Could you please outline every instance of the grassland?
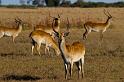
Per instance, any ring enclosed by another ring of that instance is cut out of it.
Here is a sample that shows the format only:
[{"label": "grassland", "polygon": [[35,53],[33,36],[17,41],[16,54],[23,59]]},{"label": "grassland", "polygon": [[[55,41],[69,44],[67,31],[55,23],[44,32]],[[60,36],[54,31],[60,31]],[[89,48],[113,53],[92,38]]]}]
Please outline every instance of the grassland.
[{"label": "grassland", "polygon": [[[85,21],[89,20],[96,21],[96,22],[100,21],[104,22],[106,20],[106,16],[104,15],[103,10],[105,8],[51,8],[29,9],[11,9],[1,8],[0,11],[0,24],[4,26],[11,27],[15,27],[14,18],[18,17],[22,19],[27,25],[24,27],[22,33],[15,39],[15,43],[16,44],[12,43],[12,39],[9,37],[4,37],[0,39],[0,82],[53,82],[63,82],[67,81],[72,82],[124,82],[124,34],[123,36],[124,28],[124,8],[107,8],[107,9],[111,14],[113,16],[111,28],[108,29],[104,34],[104,39],[101,46],[97,45],[99,44],[99,33],[91,33],[86,41],[82,41],[82,34],[84,31],[84,29],[78,26],[80,22],[81,26]],[[72,27],[70,31],[71,33],[66,39],[68,44],[70,44],[75,41],[79,41],[84,43],[86,47],[85,64],[84,66],[85,70],[85,78],[81,80],[77,80],[77,69],[78,68],[74,67],[73,72],[73,78],[69,80],[64,80],[64,67],[63,62],[61,56],[56,56],[53,50],[51,48],[51,55],[45,55],[44,52],[44,46],[41,47],[41,51],[42,55],[40,57],[35,51],[36,55],[31,55],[31,45],[29,37],[28,37],[34,26],[40,22],[44,24],[44,20],[46,16],[48,16],[49,11],[51,14],[51,16],[57,16],[58,13],[62,13],[61,18],[61,19],[63,25],[66,21],[65,22],[66,17],[69,17]]]}]

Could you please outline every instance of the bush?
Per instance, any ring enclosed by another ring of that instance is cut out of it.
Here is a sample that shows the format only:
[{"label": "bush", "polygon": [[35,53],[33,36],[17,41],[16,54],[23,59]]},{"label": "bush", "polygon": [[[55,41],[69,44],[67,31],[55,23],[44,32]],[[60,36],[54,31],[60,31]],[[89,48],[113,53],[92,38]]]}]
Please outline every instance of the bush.
[{"label": "bush", "polygon": [[85,2],[77,3],[77,2],[73,4],[70,6],[75,7],[83,7],[87,8],[92,7],[124,7],[124,2],[119,2],[111,3],[97,2]]},{"label": "bush", "polygon": [[28,8],[32,9],[37,8],[35,6],[31,5],[0,5],[0,7],[4,7],[11,8],[24,8],[25,9],[27,8],[30,9]]}]

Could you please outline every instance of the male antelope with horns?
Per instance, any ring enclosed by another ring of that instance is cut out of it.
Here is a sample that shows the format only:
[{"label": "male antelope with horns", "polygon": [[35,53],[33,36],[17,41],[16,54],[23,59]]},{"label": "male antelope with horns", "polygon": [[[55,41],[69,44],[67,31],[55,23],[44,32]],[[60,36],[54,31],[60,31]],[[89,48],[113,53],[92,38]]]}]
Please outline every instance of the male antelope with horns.
[{"label": "male antelope with horns", "polygon": [[108,29],[106,28],[109,28],[111,23],[110,20],[112,17],[108,11],[104,10],[104,14],[108,17],[104,23],[97,23],[90,21],[89,21],[84,24],[85,32],[83,35],[83,39],[86,39],[88,34],[93,31],[96,32],[100,32],[101,33],[100,37],[102,41],[103,37],[103,33]]},{"label": "male antelope with horns", "polygon": [[[41,25],[37,25],[34,27],[34,31],[36,31],[40,30],[50,34],[53,39],[55,40],[55,35],[52,29],[52,26],[47,26]],[[52,24],[56,30],[56,31],[60,31],[60,15],[58,13],[58,17],[54,17],[50,16],[50,15],[49,13],[49,17],[53,18]],[[48,52],[49,53],[50,53],[49,50],[50,50],[49,47],[48,48],[46,44],[45,51],[45,55],[47,50]]]},{"label": "male antelope with horns", "polygon": [[22,30],[23,25],[22,21],[18,18],[14,20],[16,21],[15,22],[19,25],[15,28],[7,28],[9,27],[0,26],[0,38],[4,37],[5,36],[13,37],[12,38],[13,42],[15,42],[15,39],[19,34]]},{"label": "male antelope with horns", "polygon": [[[78,76],[79,78],[81,73],[83,79],[84,75],[84,62],[85,48],[84,44],[83,44],[79,42],[75,42],[71,45],[67,45],[65,39],[67,35],[68,37],[69,31],[69,26],[70,28],[69,24],[69,20],[68,19],[68,23],[66,32],[60,33],[55,30],[53,26],[53,31],[54,31],[57,38],[58,38],[59,50],[60,48],[62,58],[64,62],[65,70],[65,79],[69,78],[68,77],[68,73],[70,72],[70,76],[72,76],[73,63],[74,64],[75,62],[78,68]],[[70,66],[70,71],[69,68],[69,64]]]},{"label": "male antelope with horns", "polygon": [[[34,28],[34,30],[40,30],[44,31],[48,33],[54,37],[53,30],[52,31],[52,26],[51,25],[47,26],[43,25],[36,25]],[[58,13],[58,17],[53,17],[49,15],[49,17],[53,18],[53,23],[55,24],[53,24],[55,29],[58,31],[60,31],[60,15]]]}]

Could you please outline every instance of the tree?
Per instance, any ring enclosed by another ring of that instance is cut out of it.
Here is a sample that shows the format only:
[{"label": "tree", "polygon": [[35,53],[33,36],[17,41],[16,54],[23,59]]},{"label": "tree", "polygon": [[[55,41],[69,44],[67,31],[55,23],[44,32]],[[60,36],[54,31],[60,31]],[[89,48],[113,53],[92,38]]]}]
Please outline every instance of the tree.
[{"label": "tree", "polygon": [[45,0],[46,6],[50,6],[48,7],[53,6],[59,6],[60,5],[60,1],[62,0]]},{"label": "tree", "polygon": [[35,5],[40,6],[44,6],[45,1],[43,0],[33,0],[32,4]]},{"label": "tree", "polygon": [[60,0],[54,0],[54,6],[59,6],[60,4]]},{"label": "tree", "polygon": [[61,2],[60,6],[69,7],[71,5],[71,1],[67,0],[62,0],[62,4]]},{"label": "tree", "polygon": [[84,2],[84,0],[77,0],[77,2]]},{"label": "tree", "polygon": [[25,4],[26,0],[20,0],[20,4],[23,5]]},{"label": "tree", "polygon": [[53,0],[45,0],[46,6],[50,6],[48,7],[53,6],[54,6],[54,4]]},{"label": "tree", "polygon": [[72,5],[74,6],[78,6],[79,7],[83,6],[84,2],[84,0],[78,0]]},{"label": "tree", "polygon": [[33,1],[31,0],[27,0],[27,4],[30,5],[30,3]]}]

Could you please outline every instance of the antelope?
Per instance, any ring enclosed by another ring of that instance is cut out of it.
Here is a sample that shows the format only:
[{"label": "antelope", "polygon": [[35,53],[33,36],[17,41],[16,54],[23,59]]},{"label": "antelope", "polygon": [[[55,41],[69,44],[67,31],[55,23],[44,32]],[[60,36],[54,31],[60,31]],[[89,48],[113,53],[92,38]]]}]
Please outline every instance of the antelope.
[{"label": "antelope", "polygon": [[37,47],[37,51],[40,56],[41,52],[40,54],[40,48],[41,44],[45,44],[46,46],[45,51],[45,55],[48,50],[48,54],[50,54],[49,51],[49,47],[51,47],[55,50],[57,55],[61,54],[60,53],[60,51],[56,43],[49,33],[47,33],[41,30],[35,30],[32,32],[31,33],[29,37],[32,39],[32,55],[33,53],[34,47],[36,46]]},{"label": "antelope", "polygon": [[[55,41],[55,36],[53,31],[51,25],[47,26],[43,25],[36,25],[34,28],[34,30],[41,30],[45,32],[50,34]],[[57,31],[60,31],[60,15],[58,13],[58,17],[52,17],[53,19],[52,25],[54,26]],[[49,53],[49,46],[48,48],[46,45],[45,50],[48,50]],[[49,16],[51,17],[50,14]]]},{"label": "antelope", "polygon": [[84,24],[85,32],[83,35],[83,39],[86,39],[88,34],[93,31],[96,32],[100,32],[101,33],[100,37],[102,41],[103,37],[103,33],[108,29],[106,28],[109,28],[111,23],[110,20],[112,17],[110,13],[108,11],[104,10],[104,14],[107,16],[107,20],[103,23],[97,23],[90,21],[89,21]]},{"label": "antelope", "polygon": [[12,38],[13,43],[15,43],[15,39],[19,34],[21,31],[23,26],[22,22],[18,17],[16,20],[15,18],[15,22],[18,24],[17,28],[9,28],[2,26],[0,26],[0,38],[4,37],[5,36],[13,37]]},{"label": "antelope", "polygon": [[[60,33],[55,30],[53,26],[53,30],[55,34],[58,39],[58,45],[61,52],[61,55],[64,62],[65,72],[65,79],[68,79],[68,73],[70,73],[70,77],[72,77],[72,73],[73,65],[75,62],[78,68],[78,77],[79,79],[81,74],[83,79],[84,75],[84,66],[83,68],[84,62],[85,48],[84,44],[83,44],[79,42],[75,42],[71,45],[67,45],[65,40],[66,36],[68,36],[70,32],[69,31],[69,26],[68,24],[67,29],[65,32]],[[69,64],[70,66],[70,71],[69,68]],[[69,20],[68,23],[69,25]]]},{"label": "antelope", "polygon": [[[34,30],[41,30],[46,32],[49,33],[49,34],[54,36],[53,33],[53,31],[51,25],[47,26],[43,25],[36,25],[34,28]],[[54,26],[57,31],[61,30],[60,29],[60,15],[58,13],[58,17],[52,17],[54,22]],[[51,17],[51,16],[50,15],[50,17]]]}]

